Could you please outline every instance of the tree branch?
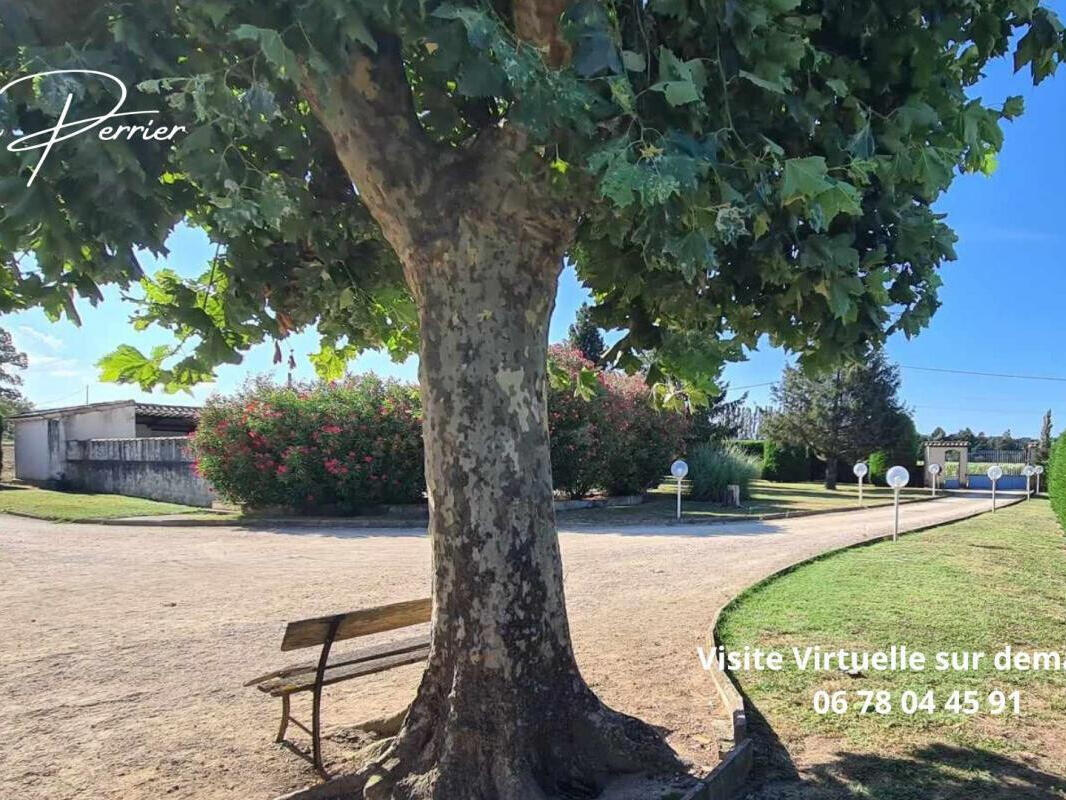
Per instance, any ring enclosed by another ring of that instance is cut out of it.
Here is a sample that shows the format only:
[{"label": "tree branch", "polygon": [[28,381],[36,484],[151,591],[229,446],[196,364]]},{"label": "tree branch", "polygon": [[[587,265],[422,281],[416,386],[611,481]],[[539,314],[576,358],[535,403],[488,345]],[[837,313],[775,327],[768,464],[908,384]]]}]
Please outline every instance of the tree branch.
[{"label": "tree branch", "polygon": [[515,32],[519,38],[535,47],[541,52],[546,63],[553,68],[560,68],[569,63],[571,53],[569,44],[561,32],[561,17],[571,0],[514,0],[513,9]]},{"label": "tree branch", "polygon": [[433,195],[435,181],[442,163],[449,161],[447,151],[429,138],[417,118],[413,96],[405,74],[399,39],[379,36],[379,51],[375,56],[364,51],[354,54],[348,74],[326,78],[313,74],[305,65],[299,86],[315,114],[332,138],[338,157],[365,204],[403,262],[419,234],[412,230],[412,220],[431,225],[435,203],[426,201]]}]

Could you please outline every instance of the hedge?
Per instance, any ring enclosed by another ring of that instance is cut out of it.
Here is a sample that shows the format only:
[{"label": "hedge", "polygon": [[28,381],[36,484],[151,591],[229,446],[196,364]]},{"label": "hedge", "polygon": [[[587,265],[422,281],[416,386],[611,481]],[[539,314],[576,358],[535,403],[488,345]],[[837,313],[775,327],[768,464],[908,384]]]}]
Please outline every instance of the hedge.
[{"label": "hedge", "polygon": [[[235,396],[211,398],[206,405],[191,443],[197,458],[196,470],[227,500],[251,508],[273,507],[351,513],[385,504],[421,502],[425,487],[420,397],[417,387],[367,374],[336,383],[280,387],[263,380],[251,382]],[[573,385],[549,388],[548,404],[553,478],[556,489],[576,498],[597,489],[613,494],[637,494],[658,483],[682,448],[688,420],[685,415],[653,409],[650,391],[641,377],[599,372],[592,398],[576,398]],[[557,346],[550,353],[557,366],[574,376],[590,364],[577,351]]]},{"label": "hedge", "polygon": [[1062,433],[1054,442],[1045,475],[1047,479],[1051,506],[1062,527],[1066,532],[1066,448],[1066,433]]},{"label": "hedge", "polygon": [[797,446],[787,445],[771,440],[766,440],[764,444],[762,471],[762,477],[767,480],[778,482],[797,482],[810,480],[811,475],[811,465],[806,448]]}]

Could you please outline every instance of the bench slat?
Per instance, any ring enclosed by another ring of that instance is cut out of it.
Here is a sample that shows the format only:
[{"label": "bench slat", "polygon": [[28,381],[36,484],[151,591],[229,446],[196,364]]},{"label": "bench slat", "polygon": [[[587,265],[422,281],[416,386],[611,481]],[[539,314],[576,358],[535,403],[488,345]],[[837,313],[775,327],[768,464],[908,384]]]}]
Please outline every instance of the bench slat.
[{"label": "bench slat", "polygon": [[[334,640],[338,641],[397,629],[430,621],[432,610],[432,598],[423,598],[367,609],[359,610],[342,615]],[[291,622],[287,625],[281,647],[281,651],[286,651],[324,644],[332,624],[339,615],[334,615]]]},{"label": "bench slat", "polygon": [[[322,685],[329,685],[359,677],[389,670],[396,667],[420,662],[428,658],[429,648],[428,644],[421,648],[402,653],[384,656],[367,661],[341,666],[337,668],[327,668]],[[258,689],[275,697],[314,689],[316,674],[315,669],[309,671],[268,680],[259,684]]]},{"label": "bench slat", "polygon": [[[340,657],[337,661],[328,665],[328,670],[357,663],[365,662],[377,657],[400,654],[426,647],[430,644],[430,634],[425,634],[394,641],[358,650]],[[274,678],[281,678],[309,671],[313,673],[317,666],[317,662],[306,662],[298,664],[290,665],[253,678],[245,683],[246,687],[254,686]]]}]

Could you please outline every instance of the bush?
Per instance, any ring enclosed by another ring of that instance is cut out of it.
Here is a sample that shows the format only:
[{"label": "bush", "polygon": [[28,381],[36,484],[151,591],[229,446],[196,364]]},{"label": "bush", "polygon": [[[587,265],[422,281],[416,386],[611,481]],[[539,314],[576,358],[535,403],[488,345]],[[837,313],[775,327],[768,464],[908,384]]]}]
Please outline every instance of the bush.
[{"label": "bush", "polygon": [[[549,386],[548,403],[552,474],[554,488],[573,498],[583,497],[602,482],[603,466],[603,438],[605,427],[605,389],[601,381],[596,397],[586,400],[576,396],[572,386]],[[593,364],[576,349],[553,347],[549,357],[556,366],[566,371],[572,379],[584,368],[592,368]]]},{"label": "bush", "polygon": [[769,439],[764,442],[762,465],[762,476],[767,480],[779,482],[788,482],[805,481],[810,478],[810,467],[806,448],[782,444]]},{"label": "bush", "polygon": [[205,406],[192,441],[199,473],[227,500],[251,507],[279,505],[301,509],[335,506],[343,512],[380,504],[413,502],[422,499],[425,486],[421,429],[421,406],[417,388],[392,381],[384,381],[370,373],[340,383],[277,387],[265,381],[252,382],[233,398],[212,398]]},{"label": "bush", "polygon": [[744,453],[757,459],[762,463],[765,456],[766,441],[762,440],[736,440],[729,443],[730,445],[739,449]]},{"label": "bush", "polygon": [[605,372],[602,379],[606,392],[603,396],[605,433],[601,436],[602,452],[600,486],[610,494],[638,494],[659,483],[668,470],[670,463],[681,452],[688,420],[679,413],[660,411],[653,407],[651,391],[642,377]]},{"label": "bush", "polygon": [[1066,448],[1066,433],[1062,433],[1054,442],[1045,476],[1048,481],[1048,488],[1051,506],[1061,525],[1066,531]]},{"label": "bush", "polygon": [[883,450],[879,450],[870,454],[868,458],[867,463],[869,470],[869,482],[873,485],[875,484],[886,485],[886,478],[887,472],[890,466],[889,461],[889,454]]},{"label": "bush", "polygon": [[[347,513],[382,504],[419,502],[425,490],[420,398],[417,387],[366,374],[340,383],[280,387],[263,380],[250,383],[234,397],[210,399],[192,441],[200,473],[226,500],[253,508],[281,506],[299,510],[331,508]],[[554,488],[577,498],[596,488],[617,494],[636,494],[659,482],[680,450],[689,419],[681,414],[653,409],[651,391],[640,377],[599,372],[592,399],[576,398],[573,386],[548,389],[548,409]],[[592,365],[575,350],[556,346],[550,354],[554,365],[574,376]]]},{"label": "bush", "polygon": [[696,447],[690,456],[689,478],[691,482],[690,496],[694,499],[717,502],[725,502],[727,487],[732,484],[739,485],[742,500],[750,497],[750,482],[760,476],[760,464],[758,459],[745,453],[743,449],[733,445],[723,447],[715,444],[707,444]]}]

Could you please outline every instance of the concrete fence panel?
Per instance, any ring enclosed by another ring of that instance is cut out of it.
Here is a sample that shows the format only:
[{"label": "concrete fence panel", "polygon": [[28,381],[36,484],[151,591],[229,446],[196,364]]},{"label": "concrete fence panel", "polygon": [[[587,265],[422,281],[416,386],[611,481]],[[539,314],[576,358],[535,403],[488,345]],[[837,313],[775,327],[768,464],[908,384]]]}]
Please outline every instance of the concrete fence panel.
[{"label": "concrete fence panel", "polygon": [[72,487],[89,491],[125,495],[201,507],[210,507],[215,495],[208,483],[193,472],[193,459],[186,437],[154,437],[145,438],[70,440],[66,441],[66,468],[64,479]]}]

